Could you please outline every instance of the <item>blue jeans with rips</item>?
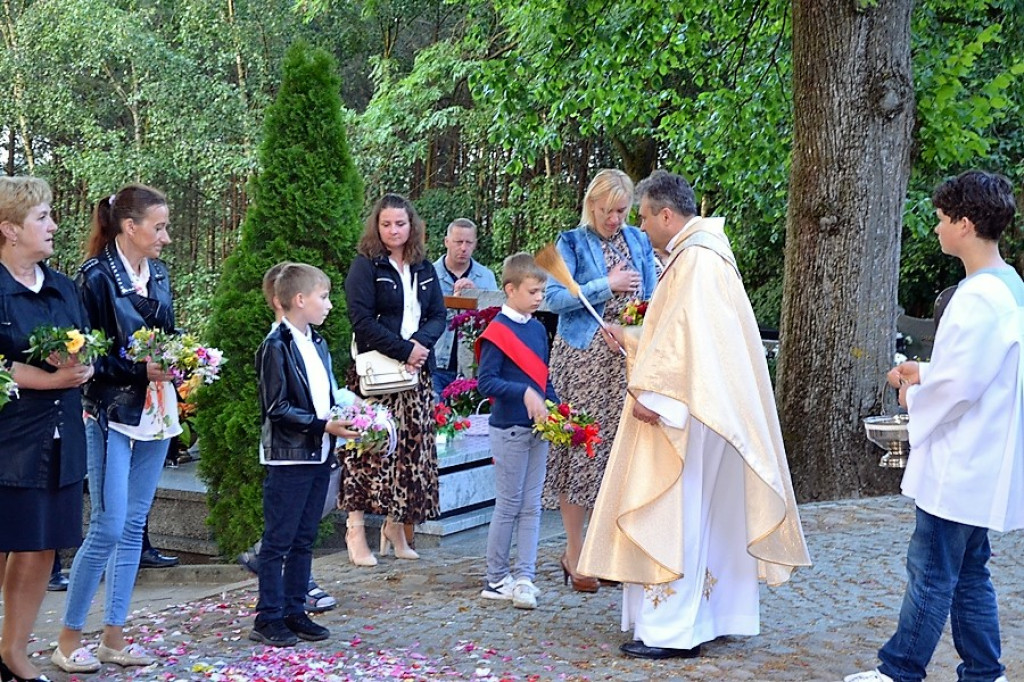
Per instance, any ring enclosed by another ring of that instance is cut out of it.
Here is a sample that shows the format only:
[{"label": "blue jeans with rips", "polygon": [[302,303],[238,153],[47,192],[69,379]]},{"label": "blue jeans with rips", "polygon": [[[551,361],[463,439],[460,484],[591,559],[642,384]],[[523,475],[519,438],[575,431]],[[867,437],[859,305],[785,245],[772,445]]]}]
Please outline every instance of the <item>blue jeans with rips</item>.
[{"label": "blue jeans with rips", "polygon": [[963,524],[937,517],[917,508],[915,529],[909,545],[907,561],[908,581],[896,632],[879,652],[879,671],[898,682],[918,682],[924,679],[927,666],[942,634],[947,617],[951,617],[954,645],[963,662],[957,668],[959,682],[993,682],[1006,671],[1000,661],[1001,649],[996,595],[987,566],[991,554],[987,529]]},{"label": "blue jeans with rips", "polygon": [[318,464],[275,465],[268,466],[263,485],[263,506],[264,528],[259,555],[258,573],[259,593],[256,622],[260,624],[292,615],[303,614],[306,593],[311,574],[312,551],[317,534],[331,475],[330,462]]},{"label": "blue jeans with rips", "polygon": [[170,440],[140,441],[110,429],[105,432],[93,417],[86,419],[87,456],[91,510],[88,533],[72,564],[63,625],[73,630],[82,630],[93,598],[98,590],[101,575],[106,574],[104,625],[121,627],[125,623],[139,566],[143,529],[154,497],[168,449]]}]

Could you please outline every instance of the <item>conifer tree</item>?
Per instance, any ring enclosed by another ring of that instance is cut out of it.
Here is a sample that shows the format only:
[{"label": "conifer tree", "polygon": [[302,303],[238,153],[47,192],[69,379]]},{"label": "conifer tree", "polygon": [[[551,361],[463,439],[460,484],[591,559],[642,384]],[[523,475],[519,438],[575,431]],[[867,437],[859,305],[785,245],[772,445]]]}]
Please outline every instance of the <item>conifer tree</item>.
[{"label": "conifer tree", "polygon": [[208,518],[221,552],[230,556],[256,541],[262,531],[262,469],[258,461],[260,424],[254,360],[255,351],[269,330],[274,317],[261,292],[262,276],[269,267],[283,260],[309,263],[321,268],[331,280],[333,309],[321,330],[332,352],[336,376],[343,374],[350,336],[342,285],[361,230],[363,184],[349,153],[341,107],[340,82],[336,61],[326,52],[300,41],[291,47],[284,58],[281,86],[274,103],[267,108],[257,175],[250,184],[250,204],[241,228],[240,244],[226,260],[211,312],[208,343],[223,350],[229,361],[224,365],[220,380],[200,392],[197,419],[201,453],[198,470],[207,487]]}]

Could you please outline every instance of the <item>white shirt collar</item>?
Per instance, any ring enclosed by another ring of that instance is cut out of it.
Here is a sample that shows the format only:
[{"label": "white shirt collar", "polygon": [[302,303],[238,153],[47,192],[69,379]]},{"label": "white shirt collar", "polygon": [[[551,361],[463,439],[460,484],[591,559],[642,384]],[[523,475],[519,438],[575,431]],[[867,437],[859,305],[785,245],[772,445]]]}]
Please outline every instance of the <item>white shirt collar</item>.
[{"label": "white shirt collar", "polygon": [[530,320],[532,316],[528,314],[521,313],[515,310],[506,304],[502,304],[501,312],[513,321],[522,324],[524,324]]},{"label": "white shirt collar", "polygon": [[701,215],[695,215],[688,221],[684,225],[668,243],[665,248],[666,253],[671,253],[677,244],[679,239],[687,230],[694,223],[702,219]]},{"label": "white shirt collar", "polygon": [[296,339],[296,340],[301,341],[312,342],[311,335],[311,329],[308,327],[306,333],[300,330],[287,319],[287,317],[283,317],[281,323],[286,325]]},{"label": "white shirt collar", "polygon": [[150,279],[150,271],[148,258],[144,258],[142,262],[141,273],[137,274],[131,264],[126,257],[115,239],[114,243],[117,253],[123,264],[129,276],[132,286],[136,293],[142,296],[147,296],[148,287],[148,283]]}]

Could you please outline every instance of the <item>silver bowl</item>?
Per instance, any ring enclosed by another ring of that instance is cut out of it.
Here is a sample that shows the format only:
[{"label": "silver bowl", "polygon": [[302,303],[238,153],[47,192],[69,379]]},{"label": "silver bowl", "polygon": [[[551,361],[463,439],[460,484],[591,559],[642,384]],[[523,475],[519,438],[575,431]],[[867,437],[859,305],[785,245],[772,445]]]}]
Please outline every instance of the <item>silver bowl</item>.
[{"label": "silver bowl", "polygon": [[905,468],[910,453],[909,432],[908,427],[910,415],[904,414],[868,417],[863,420],[867,436],[870,441],[886,451],[879,461],[879,466],[889,468]]}]

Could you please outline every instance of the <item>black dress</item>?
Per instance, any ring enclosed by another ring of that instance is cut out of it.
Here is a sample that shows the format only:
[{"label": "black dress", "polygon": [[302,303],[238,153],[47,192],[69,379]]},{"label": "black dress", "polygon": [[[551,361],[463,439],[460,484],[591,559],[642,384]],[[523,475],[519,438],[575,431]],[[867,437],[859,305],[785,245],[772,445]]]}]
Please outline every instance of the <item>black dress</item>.
[{"label": "black dress", "polygon": [[[32,551],[76,547],[81,544],[83,483],[86,472],[86,448],[80,389],[34,390],[22,388],[19,397],[0,409],[0,437],[4,455],[0,460],[0,508],[7,510],[8,521],[0,525],[0,551]],[[74,284],[70,279],[40,264],[43,275],[43,285],[37,294],[15,280],[5,267],[0,266],[0,351],[8,362],[25,362],[29,336],[40,326],[87,328],[86,316]],[[35,360],[28,363],[52,371],[48,364]]]}]

